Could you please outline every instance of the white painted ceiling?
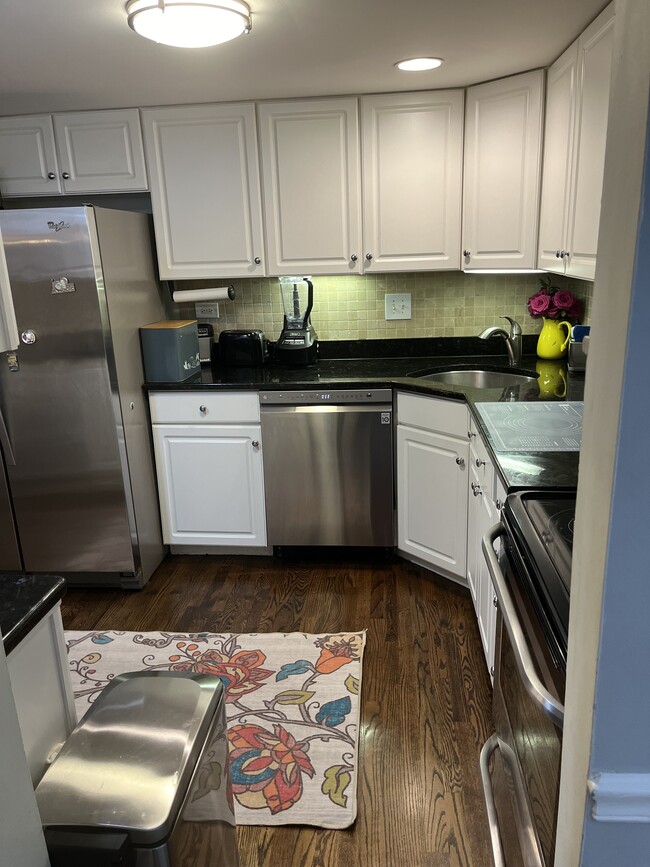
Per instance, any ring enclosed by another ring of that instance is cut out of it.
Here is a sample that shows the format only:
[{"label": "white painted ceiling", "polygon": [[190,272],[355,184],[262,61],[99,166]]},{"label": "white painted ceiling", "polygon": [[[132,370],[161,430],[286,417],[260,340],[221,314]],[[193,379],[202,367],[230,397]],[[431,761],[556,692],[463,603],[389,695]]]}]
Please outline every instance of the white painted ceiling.
[{"label": "white painted ceiling", "polygon": [[[182,49],[158,45],[140,37],[127,26],[123,0],[0,0],[0,115],[169,104],[430,89],[463,86],[550,64],[606,4],[605,0],[250,0],[253,17],[253,32],[230,43],[206,49]],[[420,55],[444,57],[445,63],[439,70],[417,73],[401,73],[392,66],[397,60]]]}]

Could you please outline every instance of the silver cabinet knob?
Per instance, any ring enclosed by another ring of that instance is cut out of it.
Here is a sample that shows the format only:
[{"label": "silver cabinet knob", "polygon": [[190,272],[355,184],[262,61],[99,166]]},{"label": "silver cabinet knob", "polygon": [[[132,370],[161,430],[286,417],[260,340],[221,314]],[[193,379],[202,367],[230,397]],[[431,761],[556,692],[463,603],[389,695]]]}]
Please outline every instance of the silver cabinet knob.
[{"label": "silver cabinet knob", "polygon": [[481,495],[482,495],[482,491],[479,485],[472,482],[471,485],[472,492],[475,498]]},{"label": "silver cabinet knob", "polygon": [[495,674],[495,668],[493,664],[490,668],[490,673],[493,678]]},{"label": "silver cabinet knob", "polygon": [[465,465],[465,459],[461,457],[456,457],[455,460],[456,464],[460,467],[464,467]]},{"label": "silver cabinet knob", "polygon": [[48,172],[47,176],[48,180],[52,180],[56,179],[56,174],[53,172]]},{"label": "silver cabinet knob", "polygon": [[366,252],[365,258],[367,261],[371,261],[373,258],[373,257],[372,253],[368,252],[367,254]]},{"label": "silver cabinet knob", "polygon": [[473,439],[471,438],[476,437],[476,433],[471,431],[468,431],[467,433],[468,439]]},{"label": "silver cabinet knob", "polygon": [[207,414],[207,406],[205,405],[200,405],[199,408],[200,413],[203,414]]},{"label": "silver cabinet knob", "polygon": [[254,262],[256,265],[260,265],[261,263],[261,259],[260,257],[256,257],[254,258]]},{"label": "silver cabinet knob", "polygon": [[35,343],[37,339],[35,332],[32,330],[26,330],[21,333],[21,339],[23,343],[27,345],[31,345]]},{"label": "silver cabinet knob", "polygon": [[497,510],[497,511],[501,511],[503,508],[503,502],[499,499],[498,498],[495,502],[495,506]]},{"label": "silver cabinet knob", "polygon": [[556,259],[557,258],[561,258],[561,253],[559,249],[555,252]]},{"label": "silver cabinet knob", "polygon": [[70,175],[68,172],[64,172],[62,173],[62,177],[65,181],[66,180],[70,179]]},{"label": "silver cabinet knob", "polygon": [[486,465],[486,461],[479,459],[481,458],[476,458],[475,461],[475,465],[479,468]]},{"label": "silver cabinet knob", "polygon": [[496,595],[494,595],[492,601],[493,605],[495,608],[498,607],[498,599]]},{"label": "silver cabinet knob", "polygon": [[471,254],[471,252],[469,249],[465,249],[464,251],[463,249],[463,256],[466,258],[470,258]]},{"label": "silver cabinet knob", "polygon": [[252,447],[257,448],[258,448],[260,444],[258,440],[253,440],[251,443]]},{"label": "silver cabinet knob", "polygon": [[567,259],[571,255],[569,251],[565,251],[565,257],[567,257]]},{"label": "silver cabinet knob", "polygon": [[350,258],[350,259],[352,262],[356,262],[358,260],[358,256],[356,254],[352,254]]}]

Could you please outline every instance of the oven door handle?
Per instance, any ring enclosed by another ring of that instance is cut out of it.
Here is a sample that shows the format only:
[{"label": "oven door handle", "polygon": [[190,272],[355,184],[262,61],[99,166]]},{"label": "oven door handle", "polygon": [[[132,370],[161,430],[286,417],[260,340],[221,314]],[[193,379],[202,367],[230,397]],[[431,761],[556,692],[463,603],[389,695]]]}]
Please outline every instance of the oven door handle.
[{"label": "oven door handle", "polygon": [[482,538],[482,548],[495,589],[502,615],[513,649],[519,673],[528,693],[560,728],[563,727],[564,715],[564,707],[546,688],[538,676],[520,623],[494,548],[495,541],[506,533],[501,523],[492,527]]}]

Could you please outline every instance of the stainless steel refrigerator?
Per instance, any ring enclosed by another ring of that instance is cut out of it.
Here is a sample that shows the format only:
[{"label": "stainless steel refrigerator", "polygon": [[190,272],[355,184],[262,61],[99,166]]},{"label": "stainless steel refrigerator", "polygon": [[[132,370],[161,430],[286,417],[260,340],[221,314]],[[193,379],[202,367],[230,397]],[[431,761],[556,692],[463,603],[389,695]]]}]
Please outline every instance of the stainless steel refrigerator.
[{"label": "stainless steel refrigerator", "polygon": [[139,588],[148,580],[163,556],[144,384],[138,327],[165,318],[162,290],[154,272],[150,223],[147,215],[86,207],[0,211],[0,571],[48,572],[64,575],[70,582]]}]

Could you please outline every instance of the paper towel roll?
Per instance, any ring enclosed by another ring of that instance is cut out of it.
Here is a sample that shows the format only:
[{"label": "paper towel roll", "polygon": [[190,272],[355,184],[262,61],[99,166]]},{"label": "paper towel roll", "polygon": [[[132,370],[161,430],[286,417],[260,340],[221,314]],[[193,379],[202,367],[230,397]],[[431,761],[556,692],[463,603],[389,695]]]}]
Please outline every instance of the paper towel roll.
[{"label": "paper towel roll", "polygon": [[229,300],[235,299],[235,291],[233,286],[220,287],[190,290],[175,290],[172,296],[175,303]]}]

